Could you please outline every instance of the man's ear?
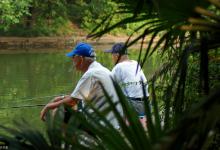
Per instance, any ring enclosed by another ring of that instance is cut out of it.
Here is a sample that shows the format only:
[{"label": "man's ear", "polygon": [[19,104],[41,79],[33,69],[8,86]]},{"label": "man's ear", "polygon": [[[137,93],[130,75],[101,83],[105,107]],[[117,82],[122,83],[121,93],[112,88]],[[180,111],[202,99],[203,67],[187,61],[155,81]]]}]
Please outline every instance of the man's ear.
[{"label": "man's ear", "polygon": [[81,63],[82,61],[83,63],[84,57],[80,56]]},{"label": "man's ear", "polygon": [[112,54],[114,57],[118,57],[118,55],[119,54],[116,53]]}]

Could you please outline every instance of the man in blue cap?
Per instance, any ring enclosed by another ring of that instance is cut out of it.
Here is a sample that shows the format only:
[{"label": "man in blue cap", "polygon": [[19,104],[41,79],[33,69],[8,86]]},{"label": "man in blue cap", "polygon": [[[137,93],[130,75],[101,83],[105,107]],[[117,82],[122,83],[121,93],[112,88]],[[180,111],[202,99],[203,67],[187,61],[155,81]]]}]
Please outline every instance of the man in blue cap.
[{"label": "man in blue cap", "polygon": [[144,94],[142,84],[143,82],[145,86],[145,92],[147,97],[149,97],[147,80],[140,66],[137,61],[129,59],[128,53],[124,43],[117,43],[113,45],[113,47],[109,50],[105,50],[106,53],[111,53],[113,62],[116,64],[112,70],[112,74],[115,81],[119,84],[128,100],[131,105],[136,111],[140,119],[140,120],[144,127],[146,127],[146,119],[144,107],[144,98],[143,100]]},{"label": "man in blue cap", "polygon": [[[46,105],[42,110],[40,116],[43,121],[45,119],[45,115],[48,110],[56,108],[61,105],[64,104],[69,104],[74,105],[81,101],[90,100],[95,101],[95,105],[98,109],[102,109],[103,105],[102,105],[105,98],[103,90],[100,84],[101,83],[105,89],[112,98],[113,102],[116,102],[118,99],[117,95],[113,86],[113,84],[111,78],[111,72],[106,68],[96,61],[95,62],[96,57],[95,53],[91,45],[86,43],[78,43],[74,49],[70,52],[65,55],[69,57],[72,59],[74,67],[77,68],[75,69],[84,73],[81,78],[78,82],[75,88],[71,94],[72,95],[61,96],[57,97],[51,102]],[[106,117],[108,118],[106,119],[112,120],[112,124],[116,127],[117,127],[117,122],[112,118],[115,118],[111,115]]]}]

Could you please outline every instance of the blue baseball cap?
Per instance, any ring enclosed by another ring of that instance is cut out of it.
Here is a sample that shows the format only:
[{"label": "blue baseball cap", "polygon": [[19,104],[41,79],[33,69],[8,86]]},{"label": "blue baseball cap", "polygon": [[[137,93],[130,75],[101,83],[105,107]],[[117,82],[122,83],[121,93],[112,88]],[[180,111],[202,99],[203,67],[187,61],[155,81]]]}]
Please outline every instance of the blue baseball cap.
[{"label": "blue baseball cap", "polygon": [[112,49],[108,50],[103,51],[105,52],[108,53],[114,53],[123,54],[121,55],[126,54],[127,56],[128,53],[126,48],[125,50],[125,44],[123,43],[117,43],[112,46]]},{"label": "blue baseball cap", "polygon": [[95,53],[92,46],[91,45],[86,43],[81,42],[79,43],[78,43],[72,51],[66,54],[67,57],[72,57],[76,55],[86,57],[95,57]]}]

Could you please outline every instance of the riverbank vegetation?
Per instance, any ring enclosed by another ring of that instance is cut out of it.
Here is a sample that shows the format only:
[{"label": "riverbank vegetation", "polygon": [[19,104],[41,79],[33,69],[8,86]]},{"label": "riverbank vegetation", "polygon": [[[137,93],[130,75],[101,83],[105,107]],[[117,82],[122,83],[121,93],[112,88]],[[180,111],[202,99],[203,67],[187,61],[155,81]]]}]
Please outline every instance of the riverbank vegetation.
[{"label": "riverbank vegetation", "polygon": [[[106,15],[118,9],[118,5],[114,1],[104,0],[55,0],[51,1],[33,0],[2,0],[0,3],[0,32],[1,36],[21,36],[25,37],[40,36],[59,36],[77,34],[82,34],[86,35],[90,31],[98,24],[103,20]],[[111,34],[117,35],[127,35],[131,33],[136,25],[136,23],[128,25],[123,25],[115,30],[111,31]],[[114,24],[115,23],[128,15],[124,15],[119,14],[113,18],[111,18]]]},{"label": "riverbank vegetation", "polygon": [[[145,22],[136,26],[134,33],[138,31],[142,32],[133,40],[128,39],[126,43],[128,47],[140,40],[142,41],[138,60],[142,66],[151,55],[155,53],[161,54],[158,58],[163,60],[163,64],[149,80],[150,97],[151,101],[145,101],[147,118],[147,132],[141,125],[134,111],[128,104],[119,86],[115,83],[116,88],[126,117],[131,126],[128,126],[119,114],[107,93],[106,93],[108,108],[101,112],[91,106],[88,107],[95,112],[91,115],[87,108],[83,109],[83,113],[72,112],[72,116],[71,120],[67,126],[67,132],[61,135],[61,127],[62,116],[56,115],[57,119],[48,120],[47,131],[50,142],[39,133],[34,130],[29,128],[24,128],[22,124],[18,130],[13,130],[4,128],[13,134],[17,134],[21,136],[24,143],[11,137],[7,138],[13,144],[20,146],[24,145],[37,149],[56,149],[61,149],[61,145],[74,149],[127,149],[136,150],[149,149],[155,150],[159,149],[176,150],[198,150],[202,149],[209,150],[218,150],[220,141],[220,130],[219,126],[220,122],[220,86],[219,77],[220,71],[219,67],[220,43],[219,39],[220,33],[220,4],[219,0],[199,0],[195,1],[187,0],[182,1],[176,0],[141,0],[137,1],[119,0],[114,0],[119,9],[107,14],[99,25],[95,29],[90,32],[89,37],[94,38],[100,37],[105,34],[116,28],[134,23]],[[121,130],[114,129],[110,123],[104,117],[108,112],[113,112],[120,124]],[[111,18],[118,14],[127,16],[114,23]],[[78,128],[79,124],[92,131],[92,136],[87,134],[82,130]],[[147,37],[151,39],[146,42]]]}]

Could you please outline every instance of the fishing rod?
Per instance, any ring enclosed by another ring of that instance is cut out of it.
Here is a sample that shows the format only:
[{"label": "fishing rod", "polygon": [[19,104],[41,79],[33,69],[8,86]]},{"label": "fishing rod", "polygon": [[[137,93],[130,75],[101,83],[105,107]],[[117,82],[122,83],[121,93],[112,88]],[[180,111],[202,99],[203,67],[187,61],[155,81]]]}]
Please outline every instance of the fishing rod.
[{"label": "fishing rod", "polygon": [[[14,109],[19,108],[23,108],[38,107],[47,105],[45,104],[36,104],[34,105],[24,105],[16,106],[4,107],[0,107],[0,111],[4,109],[13,109],[16,108]],[[36,99],[41,99],[50,97],[54,97],[64,95],[66,94],[58,94],[60,95],[55,95],[47,96],[39,97],[27,99],[18,101],[17,99],[17,101],[13,101],[13,103],[20,102],[25,102],[30,101]]]},{"label": "fishing rod", "polygon": [[31,98],[27,99],[19,98],[20,100],[13,101],[13,103],[20,102],[24,102],[31,101],[37,99],[41,99],[55,97],[65,95],[67,94],[59,94],[57,95],[46,96]]},{"label": "fishing rod", "polygon": [[15,109],[24,108],[37,107],[44,106],[47,104],[37,104],[33,105],[22,105],[18,106],[4,107],[0,107],[0,111],[4,109]]}]

